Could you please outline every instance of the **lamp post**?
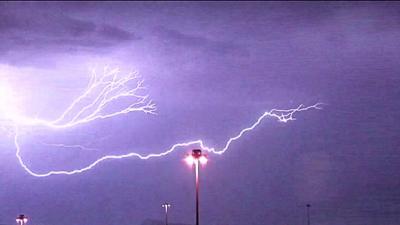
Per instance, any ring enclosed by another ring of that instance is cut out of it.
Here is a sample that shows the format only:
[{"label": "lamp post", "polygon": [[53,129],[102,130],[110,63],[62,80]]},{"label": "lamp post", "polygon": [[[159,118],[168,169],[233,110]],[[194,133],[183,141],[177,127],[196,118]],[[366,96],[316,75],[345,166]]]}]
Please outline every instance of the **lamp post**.
[{"label": "lamp post", "polygon": [[307,225],[310,225],[310,209],[311,205],[310,204],[306,204],[307,210]]},{"label": "lamp post", "polygon": [[168,208],[172,207],[171,206],[169,203],[166,203],[162,204],[162,207],[165,208],[165,224],[168,225]]},{"label": "lamp post", "polygon": [[28,221],[28,217],[24,216],[26,215],[20,214],[21,215],[17,216],[16,221],[17,225],[25,225]]},{"label": "lamp post", "polygon": [[208,160],[206,155],[202,154],[202,151],[199,149],[193,149],[191,154],[188,155],[185,159],[185,160],[189,166],[195,166],[195,173],[196,193],[196,225],[199,225],[199,170],[200,164],[204,165],[206,164]]}]

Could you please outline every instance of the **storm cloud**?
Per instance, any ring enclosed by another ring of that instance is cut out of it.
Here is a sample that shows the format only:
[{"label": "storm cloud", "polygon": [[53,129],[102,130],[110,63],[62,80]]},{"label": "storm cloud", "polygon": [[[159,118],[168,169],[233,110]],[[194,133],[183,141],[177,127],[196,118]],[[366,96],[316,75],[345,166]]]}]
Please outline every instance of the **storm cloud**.
[{"label": "storm cloud", "polygon": [[[96,51],[100,48],[110,48],[128,42],[136,41],[142,39],[137,34],[123,29],[117,26],[104,23],[96,23],[82,19],[78,19],[62,14],[51,14],[44,12],[37,12],[37,14],[32,15],[19,12],[10,12],[5,8],[0,8],[0,45],[1,55],[14,54],[18,56],[31,53],[32,55],[41,54],[51,51],[53,53],[61,53],[81,51],[91,52]],[[16,58],[13,62],[17,62]]]},{"label": "storm cloud", "polygon": [[[39,172],[57,169],[72,169],[79,168],[106,154],[122,154],[132,151],[144,153],[160,152],[180,141],[203,139],[208,146],[221,147],[227,139],[270,109],[296,107],[300,104],[325,103],[323,109],[298,114],[295,121],[280,123],[275,120],[265,120],[252,132],[245,135],[222,156],[210,155],[209,164],[201,170],[201,215],[205,225],[224,225],[305,224],[306,204],[311,204],[311,224],[328,225],[398,225],[400,220],[400,120],[400,63],[400,4],[396,2],[46,2],[1,2],[0,7],[0,85],[9,81],[29,115],[47,119],[55,118],[84,90],[89,79],[87,71],[93,67],[101,70],[106,65],[118,66],[125,72],[136,68],[145,81],[146,92],[157,105],[157,115],[130,114],[95,122],[68,130],[49,130],[21,135],[22,155],[30,167]],[[0,143],[0,224],[12,224],[17,214],[23,212],[30,216],[32,224],[51,225],[157,224],[164,216],[160,204],[166,201],[171,201],[171,224],[193,224],[194,198],[193,173],[181,160],[190,149],[180,149],[165,157],[147,161],[132,159],[108,161],[98,165],[94,169],[75,176],[54,176],[41,179],[29,176],[18,164],[12,138],[2,136]],[[83,144],[98,150],[94,151],[69,150],[40,145],[40,141],[49,143]]]}]

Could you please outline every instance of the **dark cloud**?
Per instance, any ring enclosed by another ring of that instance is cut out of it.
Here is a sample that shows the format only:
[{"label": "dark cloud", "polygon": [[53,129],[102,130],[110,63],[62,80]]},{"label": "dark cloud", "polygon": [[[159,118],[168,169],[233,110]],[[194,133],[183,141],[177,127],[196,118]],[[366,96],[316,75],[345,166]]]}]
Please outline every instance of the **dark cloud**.
[{"label": "dark cloud", "polygon": [[101,36],[109,38],[110,40],[121,41],[126,41],[136,39],[140,39],[132,33],[126,31],[119,28],[107,25],[104,25],[99,27],[98,32]]},{"label": "dark cloud", "polygon": [[24,49],[24,51],[40,51],[44,49],[51,49],[55,51],[74,50],[91,50],[92,48],[107,47],[118,45],[124,42],[138,40],[139,38],[136,34],[117,27],[106,24],[97,24],[93,22],[77,19],[63,15],[47,14],[41,14],[33,16],[27,16],[15,13],[0,12],[0,48],[3,52],[8,51]]},{"label": "dark cloud", "polygon": [[208,38],[200,36],[189,34],[184,33],[177,30],[172,29],[162,26],[158,26],[153,29],[153,34],[158,38],[166,45],[170,45],[179,46],[187,48],[196,48],[206,52],[207,53],[212,53],[223,56],[230,54],[237,55],[241,56],[249,54],[247,50],[243,47],[233,42],[229,41],[220,41],[212,40]]}]

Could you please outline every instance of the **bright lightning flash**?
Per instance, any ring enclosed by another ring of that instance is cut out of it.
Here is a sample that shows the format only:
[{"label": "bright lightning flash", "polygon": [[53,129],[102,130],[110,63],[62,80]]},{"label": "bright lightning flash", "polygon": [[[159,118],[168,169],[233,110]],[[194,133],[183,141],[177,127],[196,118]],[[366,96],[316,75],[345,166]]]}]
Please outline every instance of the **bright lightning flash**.
[{"label": "bright lightning flash", "polygon": [[16,97],[9,85],[5,84],[0,84],[0,119],[1,121],[6,120],[11,120],[15,122],[18,121],[20,117],[17,115],[21,114],[17,111],[16,104],[15,102],[17,98]]},{"label": "bright lightning flash", "polygon": [[[16,149],[16,156],[20,164],[30,175],[38,177],[46,177],[52,175],[70,175],[84,172],[91,169],[100,163],[107,160],[114,159],[121,159],[135,157],[144,160],[152,158],[165,156],[180,148],[195,145],[208,152],[220,155],[226,152],[232,143],[240,138],[246,133],[254,129],[266,118],[274,118],[281,122],[287,122],[293,120],[296,113],[313,109],[321,109],[321,102],[310,106],[299,105],[297,108],[283,110],[275,109],[265,112],[254,122],[249,126],[242,129],[234,136],[228,139],[222,149],[217,149],[208,146],[201,140],[196,140],[174,144],[168,149],[160,153],[140,154],[135,152],[119,155],[107,155],[100,158],[88,165],[78,169],[67,171],[62,170],[58,171],[50,171],[46,173],[37,173],[31,170],[24,162],[20,154],[19,134],[23,128],[41,126],[56,129],[65,129],[91,122],[98,119],[104,119],[132,112],[139,112],[155,114],[156,106],[146,95],[140,94],[144,90],[143,81],[135,71],[126,75],[122,75],[118,69],[113,69],[105,68],[102,74],[98,75],[95,71],[92,72],[89,84],[84,92],[73,101],[59,117],[53,120],[45,120],[26,117],[19,114],[13,104],[13,97],[10,90],[0,86],[0,116],[2,113],[6,120],[11,121],[14,128],[14,142]],[[131,103],[120,110],[109,111],[108,105],[124,98],[129,98]],[[46,144],[59,147],[89,149],[80,145]],[[135,87],[130,87],[133,82]]]}]

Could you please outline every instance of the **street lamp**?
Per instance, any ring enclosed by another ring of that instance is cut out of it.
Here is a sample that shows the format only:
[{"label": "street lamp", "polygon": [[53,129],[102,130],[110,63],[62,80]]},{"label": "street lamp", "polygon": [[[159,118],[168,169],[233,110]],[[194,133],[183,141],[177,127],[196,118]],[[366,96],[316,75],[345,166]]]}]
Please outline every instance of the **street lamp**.
[{"label": "street lamp", "polygon": [[169,203],[166,203],[162,204],[162,207],[165,208],[165,224],[168,225],[168,208],[172,207],[171,206]]},{"label": "street lamp", "polygon": [[195,165],[195,172],[196,190],[196,225],[199,225],[199,168],[200,164],[204,165],[206,164],[208,160],[206,155],[202,154],[202,151],[199,149],[194,149],[193,151],[192,149],[192,154],[189,154],[185,159],[185,160],[189,166],[191,166]]},{"label": "street lamp", "polygon": [[307,210],[307,225],[310,225],[310,209],[311,205],[310,204],[306,204]]},{"label": "street lamp", "polygon": [[17,224],[20,225],[25,225],[28,221],[28,217],[24,216],[26,215],[20,214],[22,215],[17,216],[16,221]]}]

